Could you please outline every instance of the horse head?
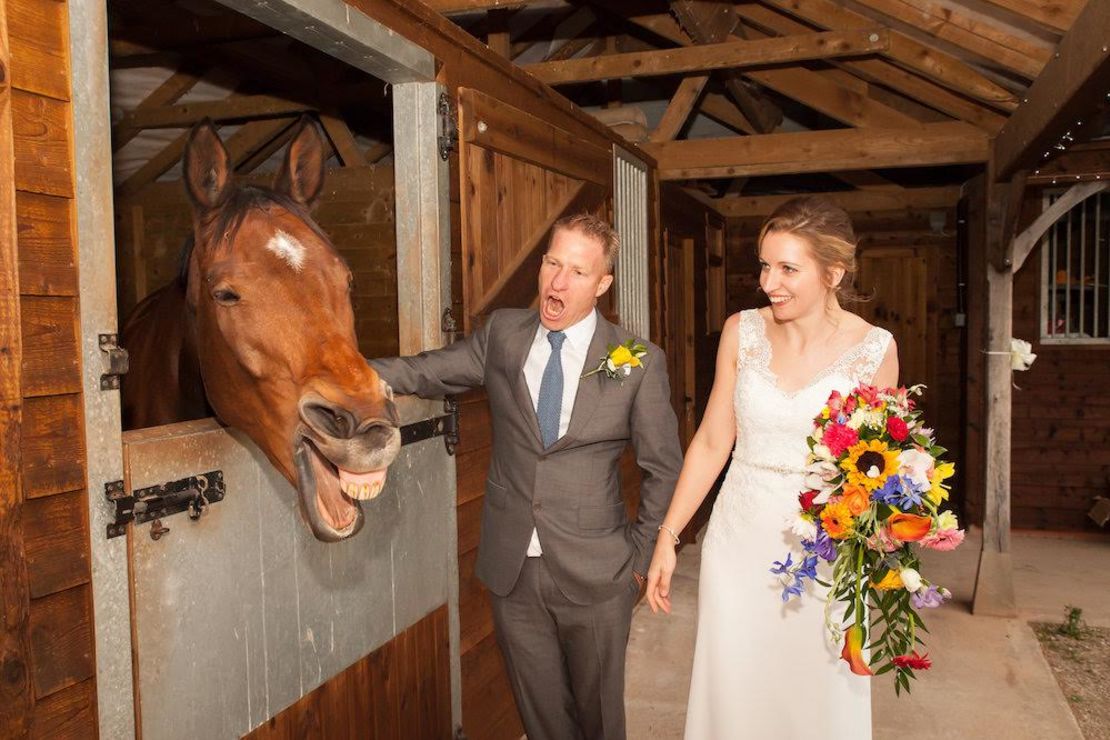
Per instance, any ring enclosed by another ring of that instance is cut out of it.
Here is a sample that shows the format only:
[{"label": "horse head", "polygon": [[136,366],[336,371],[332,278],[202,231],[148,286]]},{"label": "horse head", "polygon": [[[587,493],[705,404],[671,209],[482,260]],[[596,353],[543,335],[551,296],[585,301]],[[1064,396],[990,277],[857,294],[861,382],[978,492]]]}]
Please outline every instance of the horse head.
[{"label": "horse head", "polygon": [[316,538],[335,542],[356,534],[364,520],[358,500],[372,499],[381,492],[387,468],[400,450],[400,433],[391,391],[358,352],[350,294],[352,275],[346,263],[308,212],[322,190],[326,149],[317,125],[304,117],[290,143],[273,188],[241,186],[233,181],[229,155],[213,126],[207,120],[192,129],[184,153],[184,179],[192,207],[194,245],[187,262],[186,299],[207,399],[220,420],[245,432],[297,490],[301,509]]}]

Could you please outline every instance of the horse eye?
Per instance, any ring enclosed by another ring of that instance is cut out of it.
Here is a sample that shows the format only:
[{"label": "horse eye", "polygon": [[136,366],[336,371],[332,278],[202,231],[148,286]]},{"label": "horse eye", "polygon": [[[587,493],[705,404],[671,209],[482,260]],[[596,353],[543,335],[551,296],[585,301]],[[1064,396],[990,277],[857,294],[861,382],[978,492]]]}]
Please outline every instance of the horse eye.
[{"label": "horse eye", "polygon": [[240,298],[239,294],[228,288],[219,288],[214,290],[212,295],[216,302],[222,305],[228,306],[237,304],[239,302]]}]

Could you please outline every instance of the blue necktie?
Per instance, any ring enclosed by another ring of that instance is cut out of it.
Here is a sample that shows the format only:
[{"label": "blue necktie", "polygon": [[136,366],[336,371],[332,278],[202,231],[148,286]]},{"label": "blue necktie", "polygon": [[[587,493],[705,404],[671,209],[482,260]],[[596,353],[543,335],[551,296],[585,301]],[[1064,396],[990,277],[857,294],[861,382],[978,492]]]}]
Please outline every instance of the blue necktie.
[{"label": "blue necktie", "polygon": [[553,445],[559,437],[564,382],[561,361],[561,348],[566,336],[562,331],[548,332],[547,338],[551,345],[552,351],[541,380],[536,411],[542,440],[545,448]]}]

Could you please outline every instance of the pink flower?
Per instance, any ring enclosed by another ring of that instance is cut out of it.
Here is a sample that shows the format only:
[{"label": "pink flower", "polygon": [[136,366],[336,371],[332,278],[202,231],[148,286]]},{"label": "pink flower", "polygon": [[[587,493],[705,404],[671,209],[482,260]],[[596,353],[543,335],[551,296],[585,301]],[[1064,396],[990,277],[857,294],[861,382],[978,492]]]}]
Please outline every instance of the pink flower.
[{"label": "pink flower", "polygon": [[866,540],[868,548],[874,551],[887,553],[896,551],[901,546],[901,542],[894,538],[884,526]]},{"label": "pink flower", "polygon": [[898,667],[919,670],[928,670],[931,666],[931,662],[927,654],[923,656],[914,651],[908,655],[894,656],[891,661]]},{"label": "pink flower", "polygon": [[928,535],[920,540],[920,545],[926,548],[941,551],[949,551],[953,550],[963,542],[965,535],[964,530],[944,530],[942,529]]},{"label": "pink flower", "polygon": [[844,400],[839,391],[833,390],[828,399],[826,404],[830,411],[830,416],[835,416],[843,409]]},{"label": "pink flower", "polygon": [[830,424],[826,428],[822,437],[822,443],[828,447],[833,456],[839,458],[850,447],[859,441],[859,436],[857,430],[851,428],[846,425],[840,424]]},{"label": "pink flower", "polygon": [[895,441],[900,442],[904,441],[908,436],[909,432],[908,425],[900,418],[892,416],[887,418],[887,432]]},{"label": "pink flower", "polygon": [[857,390],[862,399],[868,404],[874,407],[881,406],[882,402],[879,398],[879,391],[876,387],[865,384],[861,384]]}]

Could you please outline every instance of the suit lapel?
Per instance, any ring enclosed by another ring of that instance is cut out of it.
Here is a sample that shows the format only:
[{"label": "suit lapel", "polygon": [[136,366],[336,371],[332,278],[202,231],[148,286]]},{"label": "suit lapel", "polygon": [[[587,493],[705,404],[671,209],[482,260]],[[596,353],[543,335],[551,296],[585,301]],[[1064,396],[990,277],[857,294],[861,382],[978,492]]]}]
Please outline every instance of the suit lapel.
[{"label": "suit lapel", "polygon": [[[566,446],[574,439],[578,438],[592,417],[598,405],[604,389],[604,384],[610,379],[602,372],[578,379],[578,388],[567,433],[556,442],[548,451],[556,451]],[[609,345],[616,343],[616,337],[612,325],[598,311],[596,328],[588,350],[582,374],[592,371],[603,356],[607,354]]]},{"label": "suit lapel", "polygon": [[524,365],[534,340],[539,323],[538,313],[532,313],[518,328],[511,330],[511,335],[506,339],[507,353],[507,371],[510,376],[512,394],[525,423],[530,429],[537,444],[542,448],[542,439],[538,425],[538,420],[524,374]]}]

